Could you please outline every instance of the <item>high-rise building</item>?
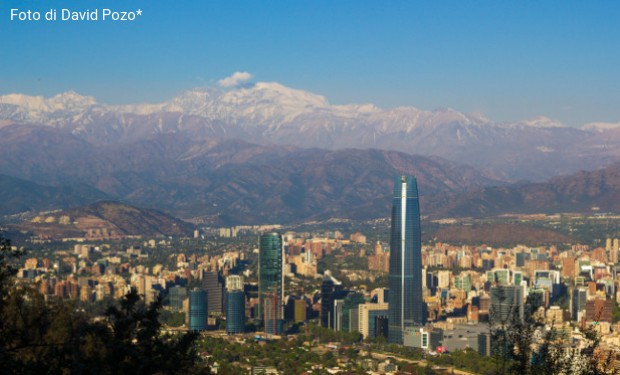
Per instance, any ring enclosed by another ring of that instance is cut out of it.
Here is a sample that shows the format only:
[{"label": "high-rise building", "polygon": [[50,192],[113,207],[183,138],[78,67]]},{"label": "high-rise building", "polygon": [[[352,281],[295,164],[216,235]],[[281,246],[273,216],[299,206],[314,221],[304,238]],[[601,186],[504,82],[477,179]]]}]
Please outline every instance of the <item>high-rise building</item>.
[{"label": "high-rise building", "polygon": [[278,294],[274,292],[267,292],[264,296],[264,308],[263,315],[264,327],[265,334],[279,335],[283,332],[283,311]]},{"label": "high-rise building", "polygon": [[605,322],[612,323],[612,316],[613,300],[597,299],[586,301],[585,316],[586,321],[597,322]]},{"label": "high-rise building", "polygon": [[462,275],[456,276],[454,280],[454,284],[455,288],[466,291],[467,292],[471,291],[472,285],[471,278],[469,274],[466,274]]},{"label": "high-rise building", "polygon": [[206,330],[208,321],[207,320],[208,316],[207,299],[207,292],[200,289],[196,288],[189,292],[189,307],[188,311],[189,323],[189,330]]},{"label": "high-rise building", "polygon": [[321,285],[321,303],[320,322],[322,327],[333,327],[333,313],[334,293],[337,291],[342,290],[342,286],[341,282],[336,279],[332,276],[330,271],[325,271],[323,281]]},{"label": "high-rise building", "polygon": [[574,278],[576,275],[575,262],[575,258],[573,257],[567,257],[563,259],[562,260],[562,267],[561,276],[564,278]]},{"label": "high-rise building", "polygon": [[[259,305],[258,316],[264,320],[266,319],[265,312],[269,312],[269,319],[279,321],[283,320],[284,316],[283,305],[284,302],[283,269],[284,245],[282,236],[276,233],[261,235],[260,240],[258,273],[259,277]],[[278,322],[270,322],[270,326],[278,326]],[[267,299],[269,300],[268,310],[265,304]]]},{"label": "high-rise building", "polygon": [[[389,309],[390,304],[386,303],[366,303],[358,305],[358,317],[359,331],[363,336],[365,338],[369,337],[373,337],[376,333],[376,329],[375,325],[377,316],[385,316]],[[389,318],[388,323],[389,325]]]},{"label": "high-rise building", "polygon": [[226,330],[228,334],[232,334],[243,333],[245,330],[245,304],[244,281],[244,277],[237,275],[231,275],[226,278],[226,294],[227,298],[226,305]]},{"label": "high-rise building", "polygon": [[224,295],[224,284],[221,275],[217,272],[205,272],[203,275],[202,284],[202,288],[207,291],[208,295],[208,310],[209,314],[221,315],[224,311],[223,309]]},{"label": "high-rise building", "polygon": [[613,245],[609,250],[609,261],[614,264],[618,263],[619,257],[619,250],[620,244],[618,239],[614,237],[613,241]]},{"label": "high-rise building", "polygon": [[239,275],[231,275],[226,278],[226,288],[228,291],[235,290],[244,290],[244,277]]},{"label": "high-rise building", "polygon": [[495,324],[503,324],[510,323],[515,315],[518,320],[523,321],[524,315],[524,304],[523,289],[517,286],[500,284],[491,288],[491,321]]},{"label": "high-rise building", "polygon": [[402,344],[405,329],[425,323],[425,305],[423,300],[422,283],[421,235],[419,202],[416,179],[411,176],[400,176],[395,179],[391,224],[389,283],[390,297],[388,319],[388,338],[390,342]]},{"label": "high-rise building", "polygon": [[333,329],[336,331],[342,331],[343,329],[343,315],[344,299],[335,299],[333,305]]},{"label": "high-rise building", "polygon": [[388,330],[388,320],[387,316],[383,315],[379,316],[375,316],[375,337],[382,337],[387,338]]},{"label": "high-rise building", "polygon": [[228,334],[232,334],[243,333],[245,330],[245,295],[243,290],[229,290],[227,293],[226,330]]},{"label": "high-rise building", "polygon": [[587,297],[587,293],[586,289],[582,288],[575,288],[573,291],[571,301],[571,316],[572,320],[576,321],[580,321],[584,317],[586,308]]},{"label": "high-rise building", "polygon": [[168,295],[170,306],[173,309],[179,311],[183,309],[183,301],[187,296],[187,288],[177,285],[170,288],[169,289]]},{"label": "high-rise building", "polygon": [[351,309],[356,311],[359,304],[365,303],[365,299],[363,295],[359,293],[353,292],[345,296],[342,312],[342,330],[346,332],[356,331],[357,327],[352,329],[351,318]]}]

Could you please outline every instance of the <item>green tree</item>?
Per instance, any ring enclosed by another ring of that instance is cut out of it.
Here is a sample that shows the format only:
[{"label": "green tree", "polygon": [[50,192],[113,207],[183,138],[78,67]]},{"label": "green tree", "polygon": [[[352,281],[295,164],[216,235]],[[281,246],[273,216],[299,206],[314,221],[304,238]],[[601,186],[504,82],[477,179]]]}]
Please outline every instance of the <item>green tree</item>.
[{"label": "green tree", "polygon": [[11,260],[21,254],[12,250],[8,240],[0,238],[0,373],[5,374],[66,374],[143,374],[208,373],[208,368],[197,366],[197,357],[194,349],[195,333],[173,335],[162,332],[159,320],[160,299],[147,306],[143,304],[135,291],[130,292],[116,304],[109,307],[103,320],[94,321],[90,315],[76,311],[70,303],[47,303],[41,294],[34,288],[14,285],[15,268],[11,264]]}]

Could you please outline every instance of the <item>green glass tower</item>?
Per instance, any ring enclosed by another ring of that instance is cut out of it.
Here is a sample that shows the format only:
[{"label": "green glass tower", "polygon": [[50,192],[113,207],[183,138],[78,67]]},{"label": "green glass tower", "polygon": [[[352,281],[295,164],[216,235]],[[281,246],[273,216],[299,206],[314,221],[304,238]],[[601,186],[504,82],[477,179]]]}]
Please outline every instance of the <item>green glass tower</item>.
[{"label": "green glass tower", "polygon": [[[260,236],[259,259],[259,267],[258,271],[259,279],[259,309],[258,316],[265,321],[265,327],[276,327],[280,327],[283,316],[284,286],[283,288],[283,261],[284,249],[282,236],[276,233],[271,233]],[[270,303],[265,303],[268,298]],[[276,334],[280,332],[269,332]]]}]

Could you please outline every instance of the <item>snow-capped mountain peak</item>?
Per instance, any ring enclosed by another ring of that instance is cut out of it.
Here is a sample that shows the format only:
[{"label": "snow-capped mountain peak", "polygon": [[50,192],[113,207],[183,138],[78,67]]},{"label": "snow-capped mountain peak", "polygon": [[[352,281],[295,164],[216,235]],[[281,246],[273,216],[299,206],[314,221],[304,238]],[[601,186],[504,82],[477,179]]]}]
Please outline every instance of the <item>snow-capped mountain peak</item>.
[{"label": "snow-capped mountain peak", "polygon": [[533,127],[545,128],[560,127],[566,126],[559,121],[544,116],[540,116],[531,119],[520,122],[521,124]]},{"label": "snow-capped mountain peak", "polygon": [[620,128],[620,122],[616,123],[598,122],[592,122],[594,123],[589,123],[582,126],[581,129],[602,132],[608,130],[616,129]]},{"label": "snow-capped mountain peak", "polygon": [[21,94],[11,94],[0,96],[0,104],[14,106],[26,111],[45,112],[67,111],[76,110],[84,110],[97,104],[95,98],[88,96],[82,96],[73,91],[58,94],[50,98],[45,98],[41,96],[32,96]]}]

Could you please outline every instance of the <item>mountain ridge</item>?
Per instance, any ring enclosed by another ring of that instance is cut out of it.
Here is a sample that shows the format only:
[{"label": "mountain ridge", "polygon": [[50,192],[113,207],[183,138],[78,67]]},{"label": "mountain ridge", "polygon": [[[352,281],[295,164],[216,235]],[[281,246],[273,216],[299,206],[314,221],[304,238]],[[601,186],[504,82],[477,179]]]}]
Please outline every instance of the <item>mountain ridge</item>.
[{"label": "mountain ridge", "polygon": [[441,201],[430,199],[428,208],[435,211],[436,216],[446,217],[451,216],[491,217],[504,214],[565,213],[620,212],[620,162],[607,167],[592,171],[581,171],[570,175],[558,176],[541,183],[521,183],[517,185],[494,187],[485,187],[469,191],[459,195],[449,194],[443,197]]},{"label": "mountain ridge", "polygon": [[133,142],[160,134],[183,134],[194,139],[243,139],[256,144],[338,149],[351,148],[375,148],[429,156],[433,155],[466,164],[508,180],[527,179],[541,181],[556,175],[599,168],[620,160],[620,140],[610,134],[620,133],[620,128],[607,124],[590,125],[579,128],[566,127],[557,121],[541,116],[532,119],[499,124],[481,115],[463,113],[447,108],[430,111],[412,107],[380,108],[372,104],[333,105],[323,96],[273,83],[258,82],[253,84],[226,89],[214,87],[190,90],[162,103],[113,105],[98,103],[94,98],[69,92],[46,98],[15,94],[0,96],[0,121],[4,124],[34,124],[62,129],[90,143],[101,145]]},{"label": "mountain ridge", "polygon": [[[294,147],[264,146],[237,140],[214,141],[190,140],[178,134],[165,134],[132,143],[107,146],[91,145],[68,133],[52,128],[9,126],[0,129],[0,148],[10,151],[0,161],[0,172],[9,175],[47,185],[85,184],[102,192],[110,198],[167,211],[183,218],[199,216],[225,216],[231,218],[227,222],[254,223],[264,220],[277,222],[301,220],[315,216],[329,216],[383,197],[389,197],[393,176],[400,174],[415,174],[425,195],[454,193],[501,182],[472,168],[436,157],[415,156],[394,151],[349,149],[341,150],[307,149]],[[40,139],[54,139],[46,143]]]},{"label": "mountain ridge", "polygon": [[135,206],[115,201],[103,200],[84,206],[76,207],[66,210],[40,214],[29,221],[18,223],[8,227],[31,233],[41,238],[54,239],[81,237],[100,240],[119,239],[132,236],[190,236],[194,225],[179,220],[167,214],[153,209],[139,208]]}]

